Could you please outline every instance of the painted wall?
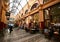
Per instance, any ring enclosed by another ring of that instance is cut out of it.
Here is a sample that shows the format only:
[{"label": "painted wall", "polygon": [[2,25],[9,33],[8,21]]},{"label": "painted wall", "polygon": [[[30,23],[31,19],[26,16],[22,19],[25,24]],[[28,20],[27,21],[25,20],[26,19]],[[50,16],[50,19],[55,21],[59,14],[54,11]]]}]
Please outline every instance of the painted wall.
[{"label": "painted wall", "polygon": [[7,20],[5,15],[6,13],[6,12],[3,8],[2,11],[2,17],[1,21],[6,24]]},{"label": "painted wall", "polygon": [[0,21],[1,19],[2,11],[1,13],[2,9],[2,0],[0,0]]}]

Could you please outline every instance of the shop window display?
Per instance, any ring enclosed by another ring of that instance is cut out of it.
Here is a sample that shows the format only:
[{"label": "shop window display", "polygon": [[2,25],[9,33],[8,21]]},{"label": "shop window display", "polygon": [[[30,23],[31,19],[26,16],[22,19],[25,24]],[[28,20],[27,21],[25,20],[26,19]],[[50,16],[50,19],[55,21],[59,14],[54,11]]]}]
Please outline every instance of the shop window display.
[{"label": "shop window display", "polygon": [[60,23],[60,18],[59,20],[60,16],[60,3],[59,3],[55,5],[50,8],[50,13],[52,17],[50,18],[52,18],[52,22],[59,23]]},{"label": "shop window display", "polygon": [[[45,26],[49,28],[50,25],[54,30],[54,33],[57,38],[56,34],[57,35],[60,35],[60,3],[58,3],[50,7],[48,7],[48,8],[44,10],[45,15],[44,13],[45,22]],[[46,11],[45,10],[48,10],[48,12]],[[46,14],[49,13],[49,15]],[[48,18],[48,16],[49,16],[49,17]],[[47,23],[47,21],[48,21],[48,22]]]},{"label": "shop window display", "polygon": [[49,27],[50,20],[49,11],[48,9],[45,9],[44,12],[45,23],[45,27]]},{"label": "shop window display", "polygon": [[34,20],[35,22],[39,22],[39,14],[37,13],[35,14],[34,15]]},{"label": "shop window display", "polygon": [[60,23],[60,3],[56,4],[44,10],[44,15],[45,21],[49,21],[49,19],[51,23]]}]

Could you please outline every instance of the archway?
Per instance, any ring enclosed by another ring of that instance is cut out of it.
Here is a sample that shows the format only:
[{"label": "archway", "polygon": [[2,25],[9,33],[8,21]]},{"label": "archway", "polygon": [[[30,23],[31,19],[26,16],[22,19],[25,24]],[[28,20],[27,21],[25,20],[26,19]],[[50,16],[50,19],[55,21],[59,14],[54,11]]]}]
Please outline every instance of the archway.
[{"label": "archway", "polygon": [[37,7],[38,7],[38,3],[34,3],[31,8],[31,10]]}]

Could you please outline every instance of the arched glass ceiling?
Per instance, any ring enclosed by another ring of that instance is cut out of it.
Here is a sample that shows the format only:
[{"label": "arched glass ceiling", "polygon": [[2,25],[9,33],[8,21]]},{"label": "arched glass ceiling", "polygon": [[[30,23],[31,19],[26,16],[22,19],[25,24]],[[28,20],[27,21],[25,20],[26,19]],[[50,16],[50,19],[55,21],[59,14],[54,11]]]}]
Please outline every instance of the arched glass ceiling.
[{"label": "arched glass ceiling", "polygon": [[14,15],[18,14],[21,9],[26,5],[29,0],[10,0],[9,7],[9,11],[13,13]]},{"label": "arched glass ceiling", "polygon": [[23,9],[22,8],[19,4],[18,9],[19,10]]}]

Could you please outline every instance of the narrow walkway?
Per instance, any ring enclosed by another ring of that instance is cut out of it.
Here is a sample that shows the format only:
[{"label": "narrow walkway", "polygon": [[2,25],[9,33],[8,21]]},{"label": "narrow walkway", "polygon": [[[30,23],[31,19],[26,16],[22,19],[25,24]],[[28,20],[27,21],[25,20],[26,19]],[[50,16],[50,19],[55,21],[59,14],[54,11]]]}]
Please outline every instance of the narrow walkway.
[{"label": "narrow walkway", "polygon": [[[4,40],[7,42],[11,42],[16,41],[23,38],[30,36],[32,35],[30,34],[25,32],[25,30],[19,29],[20,30],[14,29],[13,30],[11,34],[7,32],[5,34]],[[6,29],[6,31],[7,31],[7,30]]]},{"label": "narrow walkway", "polygon": [[40,34],[34,34],[26,33],[25,30],[21,29],[17,30],[18,29],[13,29],[12,33],[10,33],[12,34],[8,33],[7,29],[5,33],[4,31],[4,38],[3,36],[0,40],[0,42],[55,42],[53,40],[49,40],[44,37],[44,35]]}]

